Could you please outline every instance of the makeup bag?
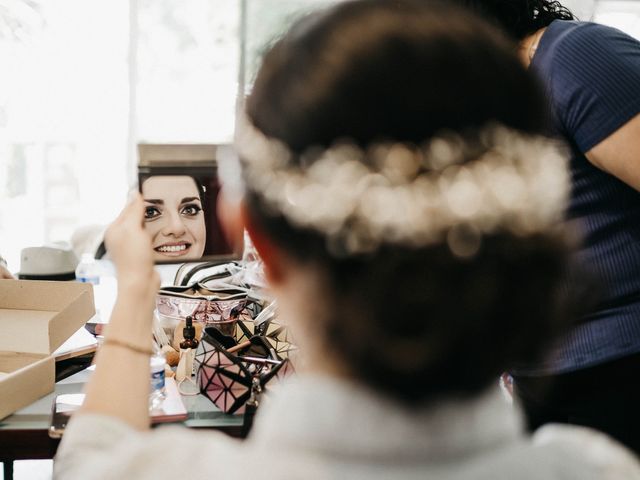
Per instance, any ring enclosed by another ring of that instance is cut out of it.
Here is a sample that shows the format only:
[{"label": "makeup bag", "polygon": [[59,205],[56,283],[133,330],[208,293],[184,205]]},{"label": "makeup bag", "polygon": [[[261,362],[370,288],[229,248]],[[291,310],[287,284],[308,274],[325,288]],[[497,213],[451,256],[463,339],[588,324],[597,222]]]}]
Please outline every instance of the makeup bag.
[{"label": "makeup bag", "polygon": [[225,413],[244,413],[243,435],[247,433],[251,427],[253,416],[258,406],[260,395],[266,390],[294,371],[291,360],[297,348],[292,344],[287,328],[273,321],[265,322],[256,327],[254,321],[240,321],[236,322],[234,335],[226,335],[215,326],[205,328],[202,338],[196,352],[195,359],[197,375],[197,383],[201,393]]},{"label": "makeup bag", "polygon": [[217,283],[233,283],[238,274],[244,267],[237,262],[222,263],[214,262],[198,262],[194,263],[186,263],[180,266],[175,274],[173,284],[180,286],[185,286],[197,283],[211,287]]},{"label": "makeup bag", "polygon": [[188,286],[173,286],[160,289],[156,297],[156,310],[162,320],[173,320],[177,322],[191,316],[195,322],[199,322],[207,325],[216,325],[224,334],[233,335],[235,322],[239,320],[249,320],[257,316],[261,308],[260,303],[249,297],[246,290],[239,288],[229,288],[212,290],[200,283]]}]

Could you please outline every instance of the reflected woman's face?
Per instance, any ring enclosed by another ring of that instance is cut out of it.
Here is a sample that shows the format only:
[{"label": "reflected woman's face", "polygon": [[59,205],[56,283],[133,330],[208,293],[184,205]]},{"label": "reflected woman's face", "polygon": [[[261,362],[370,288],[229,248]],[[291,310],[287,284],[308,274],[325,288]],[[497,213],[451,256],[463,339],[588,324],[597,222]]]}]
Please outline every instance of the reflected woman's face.
[{"label": "reflected woman's face", "polygon": [[206,240],[206,229],[200,194],[194,179],[189,176],[171,176],[155,175],[145,180],[142,185],[142,193],[145,203],[145,229],[151,234],[155,261],[179,260],[177,261],[198,259],[203,256]]}]

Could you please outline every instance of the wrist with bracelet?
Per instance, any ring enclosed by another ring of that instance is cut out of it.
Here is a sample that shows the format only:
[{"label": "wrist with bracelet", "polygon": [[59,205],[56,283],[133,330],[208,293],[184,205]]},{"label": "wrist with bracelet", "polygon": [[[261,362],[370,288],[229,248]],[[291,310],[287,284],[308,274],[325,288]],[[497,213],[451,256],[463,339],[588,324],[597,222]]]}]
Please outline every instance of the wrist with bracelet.
[{"label": "wrist with bracelet", "polygon": [[144,347],[135,343],[120,339],[107,337],[104,340],[102,344],[104,346],[115,346],[127,349],[133,352],[150,356],[154,354],[153,350],[149,347]]}]

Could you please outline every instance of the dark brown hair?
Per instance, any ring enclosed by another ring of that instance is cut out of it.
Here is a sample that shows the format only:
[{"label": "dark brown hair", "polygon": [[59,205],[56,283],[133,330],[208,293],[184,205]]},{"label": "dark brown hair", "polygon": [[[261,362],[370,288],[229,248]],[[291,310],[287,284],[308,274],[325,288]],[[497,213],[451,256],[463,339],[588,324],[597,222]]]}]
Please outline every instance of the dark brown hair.
[{"label": "dark brown hair", "polygon": [[542,28],[546,27],[556,20],[572,20],[576,19],[569,9],[562,5],[559,1],[541,0],[447,0],[452,3],[464,6],[481,15],[501,28],[518,41]]},{"label": "dark brown hair", "polygon": [[[284,250],[302,264],[313,266],[326,281],[327,296],[318,298],[326,307],[317,322],[323,322],[324,340],[356,378],[374,388],[411,404],[447,394],[476,394],[513,363],[538,358],[544,346],[566,324],[566,290],[560,288],[565,276],[569,247],[562,233],[521,237],[499,232],[483,238],[478,254],[470,258],[457,258],[445,243],[416,249],[387,244],[367,255],[340,255],[321,234],[295,227],[265,207],[259,192],[248,192],[247,201],[252,220]],[[298,153],[311,146],[326,145],[346,137],[363,145],[383,139],[419,143],[446,129],[465,134],[495,121],[527,133],[542,133],[546,125],[546,104],[538,84],[518,61],[513,44],[483,21],[461,9],[438,2],[368,0],[345,3],[301,21],[267,53],[246,107],[253,124],[266,135],[280,139]]]}]

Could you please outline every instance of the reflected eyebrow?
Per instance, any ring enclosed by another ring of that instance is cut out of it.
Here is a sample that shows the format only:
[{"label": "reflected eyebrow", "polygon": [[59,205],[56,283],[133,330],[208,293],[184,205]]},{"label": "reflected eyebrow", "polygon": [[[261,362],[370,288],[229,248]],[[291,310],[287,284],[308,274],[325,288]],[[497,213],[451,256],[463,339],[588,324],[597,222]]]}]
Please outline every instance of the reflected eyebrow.
[{"label": "reflected eyebrow", "polygon": [[148,203],[160,205],[164,204],[164,201],[161,199],[144,199],[144,201]]},{"label": "reflected eyebrow", "polygon": [[186,203],[190,202],[195,201],[195,200],[200,201],[200,198],[198,197],[186,197],[181,200],[181,203]]}]

